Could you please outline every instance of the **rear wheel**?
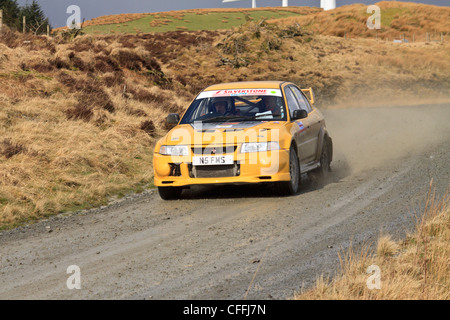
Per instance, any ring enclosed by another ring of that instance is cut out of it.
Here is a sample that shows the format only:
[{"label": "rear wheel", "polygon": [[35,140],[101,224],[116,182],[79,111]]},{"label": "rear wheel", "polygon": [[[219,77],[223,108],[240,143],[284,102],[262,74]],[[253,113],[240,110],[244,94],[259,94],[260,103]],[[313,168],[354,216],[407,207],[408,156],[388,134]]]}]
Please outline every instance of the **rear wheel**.
[{"label": "rear wheel", "polygon": [[163,200],[173,200],[178,199],[181,197],[182,189],[181,187],[158,187],[158,191],[160,196]]},{"label": "rear wheel", "polygon": [[327,183],[329,176],[330,169],[330,165],[329,142],[327,137],[324,137],[322,149],[320,159],[320,167],[310,172],[309,175],[313,182],[320,186],[322,186]]},{"label": "rear wheel", "polygon": [[284,181],[276,182],[275,186],[276,190],[279,195],[292,195],[297,193],[299,189],[301,172],[300,171],[300,166],[299,161],[296,150],[291,146],[290,153],[289,161],[289,165],[290,181]]}]

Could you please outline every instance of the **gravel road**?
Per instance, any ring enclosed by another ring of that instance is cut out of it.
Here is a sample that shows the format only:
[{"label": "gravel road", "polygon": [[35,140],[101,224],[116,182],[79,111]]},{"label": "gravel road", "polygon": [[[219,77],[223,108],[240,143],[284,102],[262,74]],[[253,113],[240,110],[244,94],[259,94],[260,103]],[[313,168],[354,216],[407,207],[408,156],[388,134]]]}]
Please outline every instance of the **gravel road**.
[{"label": "gravel road", "polygon": [[[263,186],[200,187],[185,191],[180,201],[162,201],[154,189],[113,202],[108,206],[93,210],[59,215],[38,223],[8,231],[0,231],[0,299],[289,299],[294,293],[313,284],[317,275],[334,276],[339,269],[338,253],[346,250],[352,242],[353,247],[373,243],[381,233],[388,233],[400,239],[414,226],[415,217],[423,206],[431,177],[438,196],[446,190],[450,181],[450,105],[444,105],[324,110],[335,148],[332,181],[322,188],[315,188],[305,175],[302,179],[302,189],[297,195],[285,198],[274,196],[271,188]],[[68,290],[67,281],[72,275],[66,271],[73,264],[80,268],[81,289]]]}]

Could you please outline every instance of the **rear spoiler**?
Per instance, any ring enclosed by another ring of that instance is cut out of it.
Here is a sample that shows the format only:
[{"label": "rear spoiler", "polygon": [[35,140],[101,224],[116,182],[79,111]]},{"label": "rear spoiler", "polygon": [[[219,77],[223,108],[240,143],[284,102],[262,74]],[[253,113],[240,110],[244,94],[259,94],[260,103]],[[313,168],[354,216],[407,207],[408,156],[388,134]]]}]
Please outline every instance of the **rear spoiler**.
[{"label": "rear spoiler", "polygon": [[302,91],[306,96],[309,100],[311,104],[314,104],[315,100],[313,89],[311,87],[307,89],[301,89]]}]

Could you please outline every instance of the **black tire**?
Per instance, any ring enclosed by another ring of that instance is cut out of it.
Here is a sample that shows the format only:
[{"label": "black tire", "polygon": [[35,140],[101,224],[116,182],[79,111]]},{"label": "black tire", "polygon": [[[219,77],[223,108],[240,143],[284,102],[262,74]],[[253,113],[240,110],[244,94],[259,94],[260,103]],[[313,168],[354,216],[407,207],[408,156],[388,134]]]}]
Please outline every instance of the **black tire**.
[{"label": "black tire", "polygon": [[331,155],[330,154],[330,147],[328,138],[325,135],[323,142],[320,158],[320,167],[310,172],[309,176],[314,183],[319,186],[323,186],[328,182],[329,176],[329,172],[331,171],[330,166],[331,161],[330,160]]},{"label": "black tire", "polygon": [[158,191],[160,196],[163,200],[173,200],[178,199],[181,197],[182,189],[181,187],[158,187]]},{"label": "black tire", "polygon": [[281,181],[275,183],[275,188],[278,194],[283,196],[296,194],[298,192],[300,184],[300,180],[301,176],[299,159],[296,152],[295,148],[291,147],[290,151],[289,166],[289,170],[291,179],[288,181]]}]

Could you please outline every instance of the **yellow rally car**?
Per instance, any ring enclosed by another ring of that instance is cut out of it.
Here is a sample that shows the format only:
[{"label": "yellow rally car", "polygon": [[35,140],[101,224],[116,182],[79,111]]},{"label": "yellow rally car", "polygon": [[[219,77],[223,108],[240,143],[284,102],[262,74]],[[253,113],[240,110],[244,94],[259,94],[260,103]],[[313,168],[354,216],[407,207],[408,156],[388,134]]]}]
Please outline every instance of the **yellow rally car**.
[{"label": "yellow rally car", "polygon": [[240,82],[212,85],[203,90],[193,101],[182,117],[177,114],[169,114],[166,122],[177,125],[171,130],[156,144],[153,162],[154,174],[154,183],[163,199],[176,199],[180,197],[183,189],[193,185],[256,183],[272,183],[279,194],[288,195],[298,193],[301,173],[308,173],[320,181],[324,179],[329,171],[333,153],[332,140],[326,128],[323,114],[314,105],[314,95],[312,89],[299,89],[294,83],[278,81],[258,81],[254,82]]}]

